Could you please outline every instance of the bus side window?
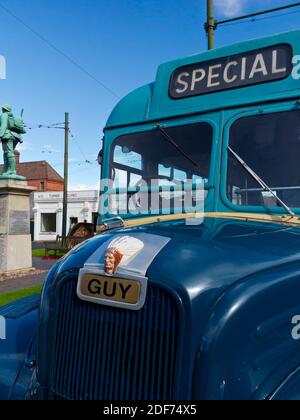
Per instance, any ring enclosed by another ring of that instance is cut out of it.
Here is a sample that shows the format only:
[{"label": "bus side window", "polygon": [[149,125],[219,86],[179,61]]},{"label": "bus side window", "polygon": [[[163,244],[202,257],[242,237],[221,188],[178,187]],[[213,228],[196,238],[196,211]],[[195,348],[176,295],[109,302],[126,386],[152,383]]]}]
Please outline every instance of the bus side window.
[{"label": "bus side window", "polygon": [[172,178],[176,181],[186,181],[187,179],[187,173],[181,170],[177,169],[175,169],[174,172],[174,178]]},{"label": "bus side window", "polygon": [[[291,207],[300,207],[300,171],[299,167],[300,145],[300,110],[291,110],[266,114],[243,117],[234,122],[230,129],[229,142],[230,147],[260,176],[278,197]],[[265,192],[261,186],[251,177],[232,155],[228,155],[227,184],[227,196],[233,204],[241,206],[255,206],[278,207],[278,203],[270,193]]]},{"label": "bus side window", "polygon": [[114,166],[115,170],[113,174],[114,187],[125,188],[129,186],[133,186],[137,184],[142,178],[142,159],[141,155],[135,152],[130,150],[127,146],[116,146],[114,153]]},{"label": "bus side window", "polygon": [[164,179],[171,180],[173,177],[173,168],[164,166],[165,165],[159,164],[158,167],[158,175],[159,179]]}]

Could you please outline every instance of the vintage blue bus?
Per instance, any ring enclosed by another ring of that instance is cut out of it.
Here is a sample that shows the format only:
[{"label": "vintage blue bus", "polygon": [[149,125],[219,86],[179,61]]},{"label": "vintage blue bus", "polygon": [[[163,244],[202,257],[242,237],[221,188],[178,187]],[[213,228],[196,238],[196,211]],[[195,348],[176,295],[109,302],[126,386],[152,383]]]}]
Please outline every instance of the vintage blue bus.
[{"label": "vintage blue bus", "polygon": [[121,100],[111,114],[104,131],[103,149],[99,156],[102,166],[101,200],[97,235],[76,247],[56,264],[47,276],[41,298],[29,298],[0,308],[0,315],[7,320],[7,338],[0,341],[0,399],[105,400],[300,399],[300,107],[300,32],[296,31],[225,47],[166,63],[159,67],[155,82],[139,88]]}]

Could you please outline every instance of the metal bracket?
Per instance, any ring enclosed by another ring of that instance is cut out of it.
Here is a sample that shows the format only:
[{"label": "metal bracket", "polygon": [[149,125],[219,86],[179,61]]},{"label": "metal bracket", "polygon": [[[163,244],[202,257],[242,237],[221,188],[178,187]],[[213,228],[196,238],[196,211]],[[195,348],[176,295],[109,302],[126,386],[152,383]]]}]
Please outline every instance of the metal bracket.
[{"label": "metal bracket", "polygon": [[115,229],[123,228],[125,227],[125,223],[123,219],[120,217],[116,217],[108,219],[107,220],[98,226],[97,227],[97,231],[101,233],[109,231]]}]

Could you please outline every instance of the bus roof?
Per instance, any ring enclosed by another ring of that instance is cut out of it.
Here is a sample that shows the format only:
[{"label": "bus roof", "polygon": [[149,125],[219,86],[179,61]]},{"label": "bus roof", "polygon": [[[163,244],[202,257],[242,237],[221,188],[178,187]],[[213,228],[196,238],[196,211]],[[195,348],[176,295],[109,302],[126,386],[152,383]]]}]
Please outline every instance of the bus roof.
[{"label": "bus roof", "polygon": [[[289,62],[292,56],[300,55],[300,31],[290,32],[236,44],[168,62],[159,66],[155,82],[142,87],[130,93],[119,102],[111,114],[105,128],[110,128],[161,120],[192,114],[204,113],[220,109],[250,105],[255,103],[272,101],[300,97],[300,81],[293,77],[291,70],[286,74],[280,72],[284,68],[280,54],[290,54]],[[176,83],[172,87],[172,81],[176,75]],[[234,80],[233,84],[226,82]],[[214,87],[210,90],[207,86]]]}]

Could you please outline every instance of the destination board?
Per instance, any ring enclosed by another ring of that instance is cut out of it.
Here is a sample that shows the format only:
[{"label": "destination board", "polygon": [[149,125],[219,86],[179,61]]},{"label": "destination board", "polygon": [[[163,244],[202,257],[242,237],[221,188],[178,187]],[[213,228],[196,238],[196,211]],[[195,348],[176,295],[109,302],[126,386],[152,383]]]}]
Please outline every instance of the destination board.
[{"label": "destination board", "polygon": [[249,86],[264,83],[277,81],[288,77],[292,71],[293,48],[287,44],[280,44],[274,46],[231,56],[224,57],[213,60],[200,63],[196,63],[178,68],[173,73],[170,80],[169,91],[169,96],[173,99],[179,99]]}]

